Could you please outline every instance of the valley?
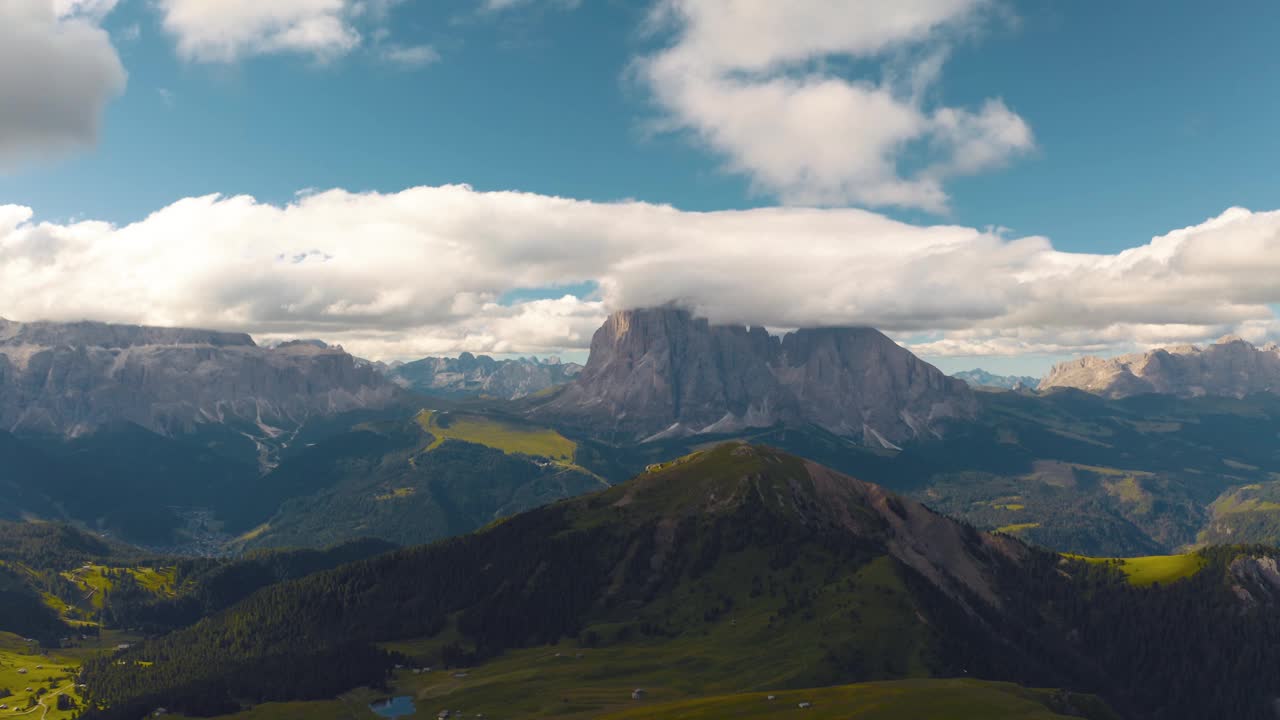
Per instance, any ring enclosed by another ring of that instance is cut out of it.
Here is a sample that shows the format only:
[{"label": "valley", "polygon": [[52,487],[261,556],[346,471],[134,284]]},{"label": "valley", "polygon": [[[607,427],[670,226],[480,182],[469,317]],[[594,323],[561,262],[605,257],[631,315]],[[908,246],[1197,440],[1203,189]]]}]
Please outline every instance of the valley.
[{"label": "valley", "polygon": [[[1270,686],[1257,684],[1260,670],[1224,661],[1227,656],[1270,663],[1271,645],[1223,646],[1219,636],[1271,638],[1280,586],[1269,579],[1275,550],[1222,547],[1193,556],[1117,563],[1057,556],[1004,536],[979,534],[904,498],[772,449],[728,442],[641,474],[613,488],[521,514],[466,537],[399,551],[272,586],[205,622],[149,640],[123,653],[124,665],[96,660],[85,666],[90,701],[112,708],[93,717],[115,718],[158,705],[186,712],[222,714],[239,702],[263,706],[248,717],[272,717],[274,703],[410,695],[424,707],[451,706],[493,717],[590,716],[636,709],[629,693],[642,687],[645,700],[676,714],[695,711],[700,702],[738,703],[759,695],[891,680],[971,677],[1070,690],[1070,694],[994,696],[969,685],[979,706],[1004,702],[1045,714],[1085,707],[1086,717],[1112,717],[1085,696],[1098,695],[1124,718],[1193,718],[1219,706],[1246,718]],[[828,691],[827,702],[859,703],[855,689]],[[1169,621],[1185,629],[1176,639],[1154,629]],[[957,686],[940,683],[932,687],[953,703]],[[1140,622],[1145,607],[1163,609]]]}]

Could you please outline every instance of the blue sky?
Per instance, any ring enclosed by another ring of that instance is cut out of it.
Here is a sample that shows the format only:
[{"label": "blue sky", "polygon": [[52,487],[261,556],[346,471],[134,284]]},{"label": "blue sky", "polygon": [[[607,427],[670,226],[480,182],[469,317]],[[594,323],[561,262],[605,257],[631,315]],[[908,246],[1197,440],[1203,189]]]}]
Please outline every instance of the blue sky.
[{"label": "blue sky", "polygon": [[[241,50],[232,57],[211,59],[182,50],[183,36],[151,0],[122,0],[91,20],[105,29],[128,77],[122,93],[107,102],[94,141],[0,168],[0,203],[29,207],[35,221],[103,220],[122,227],[186,197],[249,194],[265,205],[284,206],[308,190],[396,193],[406,188],[466,183],[477,191],[506,190],[600,202],[635,200],[697,212],[813,204],[812,197],[761,182],[761,173],[730,167],[729,153],[680,117],[638,66],[678,44],[692,23],[654,22],[652,4],[609,0],[528,0],[497,10],[473,0],[383,2],[385,12],[343,15],[360,42],[340,50]],[[952,172],[942,180],[946,207],[870,202],[859,188],[817,202],[826,209],[860,208],[916,226],[955,225],[978,229],[998,228],[1005,237],[1045,236],[1058,252],[1114,254],[1181,227],[1197,225],[1233,206],[1270,211],[1280,190],[1280,94],[1279,5],[1258,0],[1209,7],[1201,3],[981,3],[978,11],[943,34],[914,36],[881,52],[809,52],[807,69],[846,81],[873,82],[898,66],[917,71],[932,52],[942,56],[936,79],[926,83],[918,102],[927,108],[978,108],[995,99],[1030,132],[977,170]],[[934,358],[950,369],[979,364],[1001,370],[1040,371],[1047,360],[1073,355],[1067,343],[1038,343],[1021,352]],[[925,138],[892,157],[904,176],[930,165],[932,140]],[[493,290],[503,305],[559,295],[560,291],[515,286]],[[898,335],[927,342],[946,336],[955,323],[939,322],[935,328],[904,323]],[[568,292],[586,296],[597,281],[568,276]],[[408,64],[388,57],[403,48],[421,48]],[[1084,350],[1100,349],[1100,341],[1079,342]]]}]

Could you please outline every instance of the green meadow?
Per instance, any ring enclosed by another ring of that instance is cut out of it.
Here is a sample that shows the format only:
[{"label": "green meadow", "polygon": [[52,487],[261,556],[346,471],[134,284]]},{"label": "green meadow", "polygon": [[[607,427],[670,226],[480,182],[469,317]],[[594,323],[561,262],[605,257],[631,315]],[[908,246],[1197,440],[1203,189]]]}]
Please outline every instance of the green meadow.
[{"label": "green meadow", "polygon": [[576,443],[551,429],[536,427],[526,427],[482,416],[450,413],[440,413],[425,409],[416,418],[418,424],[435,438],[428,450],[434,449],[446,440],[457,440],[491,447],[509,454],[521,454],[546,458],[562,463],[572,463],[577,447]]},{"label": "green meadow", "polygon": [[1149,586],[1158,583],[1164,584],[1192,576],[1205,566],[1206,560],[1196,552],[1177,555],[1136,557],[1132,558],[1094,558],[1069,554],[1065,556],[1091,563],[1112,564],[1124,573],[1132,585],[1142,587]]},{"label": "green meadow", "polygon": [[0,710],[0,718],[30,718],[34,720],[69,720],[76,714],[73,710],[57,710],[57,696],[68,695],[79,706],[81,702],[74,678],[79,674],[79,662],[71,657],[58,654],[46,654],[16,635],[0,632],[0,696],[0,705],[7,706]]}]

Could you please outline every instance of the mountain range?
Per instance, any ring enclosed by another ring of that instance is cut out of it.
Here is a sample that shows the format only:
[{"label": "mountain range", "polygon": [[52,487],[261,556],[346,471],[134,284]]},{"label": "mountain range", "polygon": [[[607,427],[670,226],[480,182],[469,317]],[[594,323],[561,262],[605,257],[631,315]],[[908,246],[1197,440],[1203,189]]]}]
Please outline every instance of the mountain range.
[{"label": "mountain range", "polygon": [[950,378],[872,328],[803,328],[778,338],[759,327],[714,325],[681,308],[664,307],[614,312],[593,336],[588,363],[573,382],[529,412],[530,417],[592,435],[630,441],[651,441],[675,437],[722,434],[779,424],[812,425],[874,447],[895,448],[908,440],[940,436],[950,423],[974,418],[978,408],[972,393],[963,381]]},{"label": "mountain range", "polygon": [[[465,355],[380,368],[317,340],[264,348],[240,334],[94,324],[6,323],[0,347],[0,405],[9,408],[13,432],[0,431],[0,517],[67,520],[157,549],[201,553],[239,552],[251,548],[323,545],[371,536],[405,545],[463,534],[516,512],[625,480],[644,468],[717,440],[744,438],[785,449],[883,484],[984,529],[1001,529],[1056,549],[1095,554],[1161,554],[1216,541],[1280,541],[1280,457],[1270,440],[1280,431],[1280,395],[1261,393],[1243,398],[1146,394],[1113,400],[1065,387],[1031,393],[972,392],[872,329],[803,329],[781,337],[739,326],[717,326],[670,307],[615,313],[596,334],[587,366]],[[1234,341],[1199,352],[1212,357],[1271,353]],[[566,381],[509,401],[527,379]],[[413,373],[430,388],[425,394],[402,386]],[[1247,376],[1266,364],[1238,363]]]},{"label": "mountain range", "polygon": [[[715,325],[676,307],[618,311],[596,332],[586,367],[468,355],[380,367],[316,340],[261,347],[246,335],[96,324],[5,323],[0,334],[0,406],[19,408],[1,434],[0,521],[0,654],[6,629],[66,642],[69,625],[151,635],[141,645],[84,665],[88,717],[138,717],[164,706],[191,715],[217,715],[262,702],[308,702],[298,716],[335,716],[391,692],[494,716],[679,717],[694,703],[737,703],[800,692],[827,704],[847,697],[919,698],[925,705],[898,713],[931,717],[927,697],[965,704],[983,717],[1265,718],[1280,688],[1264,670],[1280,660],[1280,571],[1271,548],[1216,543],[1280,542],[1280,393],[1189,391],[1134,369],[1159,392],[1095,393],[1061,385],[1039,392],[974,392],[870,328],[805,328],[778,337],[758,328]],[[1232,341],[1183,354],[1199,363],[1215,388],[1260,388],[1270,350]],[[452,668],[413,674],[396,666]],[[232,558],[176,558],[175,552]]]},{"label": "mountain range", "polygon": [[511,400],[534,395],[572,380],[582,369],[581,365],[552,358],[542,360],[535,358],[495,359],[491,357],[464,352],[455,358],[443,357],[430,357],[386,367],[385,372],[397,385],[424,394],[451,397],[466,397],[479,396],[498,399]]},{"label": "mountain range", "polygon": [[287,343],[271,348],[259,347],[247,334],[95,323],[14,322],[0,319],[0,429],[12,432],[43,433],[74,437],[113,423],[129,422],[167,437],[195,433],[201,426],[222,425],[259,440],[269,441],[296,430],[312,418],[354,410],[387,407],[395,399],[396,387],[371,368],[358,366],[353,357],[341,349],[308,342]]},{"label": "mountain range", "polygon": [[1027,376],[998,375],[979,368],[955,373],[951,376],[963,380],[972,387],[979,388],[996,388],[1008,390],[1023,389],[1035,389],[1040,382],[1038,378]]},{"label": "mountain range", "polygon": [[1273,343],[1259,348],[1237,337],[1225,337],[1206,347],[1188,345],[1165,348],[1110,358],[1086,357],[1057,364],[1040,382],[1039,389],[1074,388],[1113,398],[1149,393],[1177,395],[1181,397],[1212,396],[1242,397],[1256,393],[1280,393],[1280,347]]}]

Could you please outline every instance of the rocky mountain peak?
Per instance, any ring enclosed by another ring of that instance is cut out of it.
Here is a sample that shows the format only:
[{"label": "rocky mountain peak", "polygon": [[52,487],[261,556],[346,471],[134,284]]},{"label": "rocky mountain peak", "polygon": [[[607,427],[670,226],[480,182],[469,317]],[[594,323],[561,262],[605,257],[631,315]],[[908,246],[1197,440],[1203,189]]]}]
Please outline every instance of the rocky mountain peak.
[{"label": "rocky mountain peak", "polygon": [[938,434],[946,420],[973,416],[977,406],[966,385],[941,373],[874,329],[861,327],[799,329],[782,337],[771,336],[764,328],[713,324],[684,309],[668,306],[614,312],[592,338],[590,358],[578,378],[557,396],[534,410],[535,414],[596,433],[651,440],[683,435],[729,433],[750,427],[766,427],[780,423],[813,424],[875,446],[890,447],[910,439]]}]

